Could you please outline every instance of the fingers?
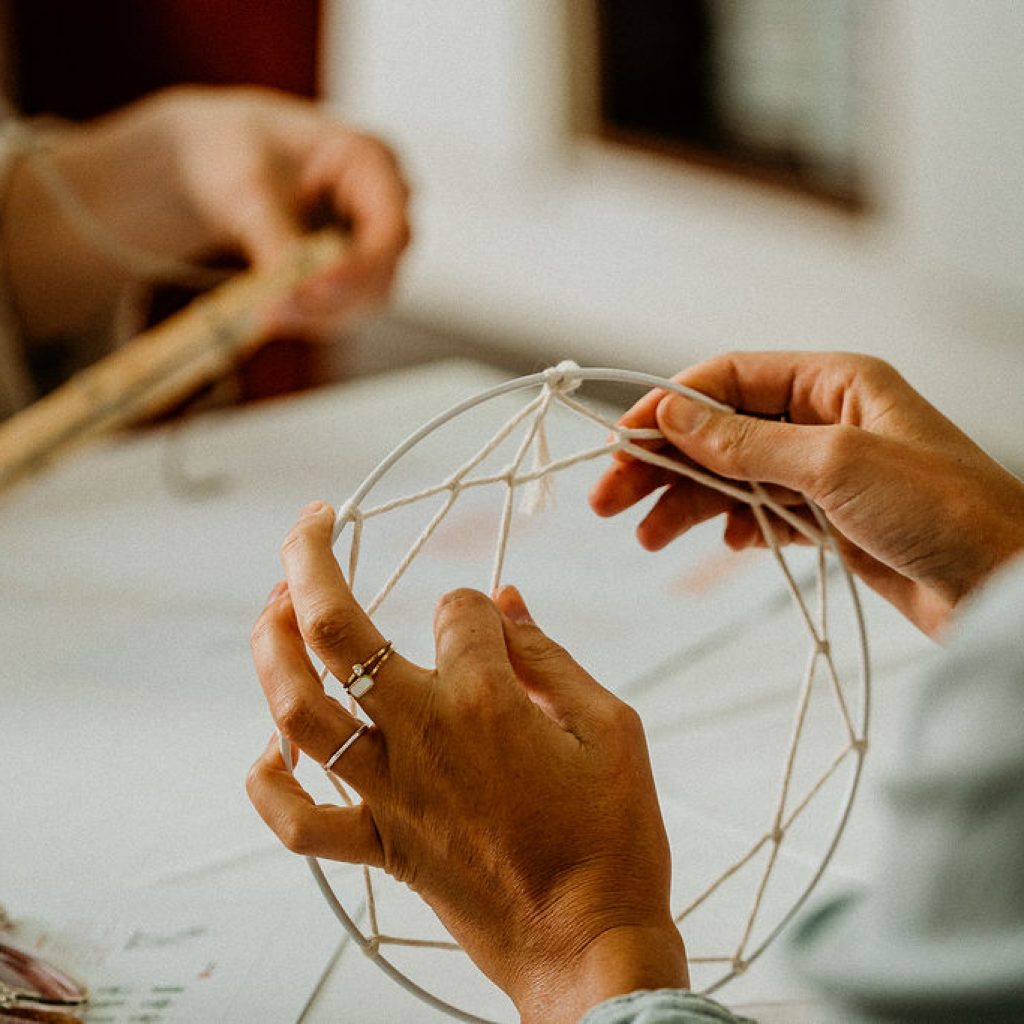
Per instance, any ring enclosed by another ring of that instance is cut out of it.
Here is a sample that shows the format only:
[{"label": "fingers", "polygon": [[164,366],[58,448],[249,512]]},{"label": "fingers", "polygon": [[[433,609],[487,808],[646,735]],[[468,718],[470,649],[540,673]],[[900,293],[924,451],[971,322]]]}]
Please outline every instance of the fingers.
[{"label": "fingers", "polygon": [[438,604],[434,623],[438,674],[444,690],[451,691],[453,700],[464,706],[483,699],[491,711],[503,702],[511,706],[525,695],[561,728],[580,737],[602,706],[621,703],[587,674],[564,649],[546,636],[533,622],[520,593],[513,587],[504,587],[492,601],[477,591],[462,589],[446,595]]},{"label": "fingers", "polygon": [[[696,482],[679,473],[630,457],[628,461],[616,462],[603,474],[592,489],[588,499],[596,514],[607,516],[619,514],[660,488],[666,488],[637,528],[637,538],[645,548],[652,551],[659,550],[693,527],[724,513],[731,513],[742,503],[716,489]],[[791,489],[769,484],[766,489],[767,496],[783,504],[803,505],[803,496]],[[678,459],[678,447],[670,449]]]},{"label": "fingers", "polygon": [[588,674],[567,651],[544,634],[534,622],[520,592],[514,586],[504,586],[495,597],[495,604],[503,615],[502,628],[509,659],[517,677],[531,699],[551,718],[568,731],[578,735],[588,720],[605,703],[619,701]]},{"label": "fingers", "polygon": [[339,127],[333,136],[319,144],[304,171],[301,192],[307,205],[326,199],[339,216],[351,222],[353,237],[352,252],[344,264],[320,277],[301,292],[301,300],[312,309],[338,303],[347,291],[350,301],[358,291],[365,298],[381,298],[389,286],[399,259],[411,237],[408,215],[409,190],[394,154],[377,139]]},{"label": "fingers", "polygon": [[364,863],[377,866],[383,864],[383,855],[372,814],[366,804],[347,807],[329,805],[317,806],[283,763],[276,742],[272,740],[250,771],[247,781],[247,794],[260,816],[287,848],[298,854],[322,857],[353,863]]},{"label": "fingers", "polygon": [[[872,429],[895,409],[905,406],[919,416],[922,401],[892,368],[877,358],[842,353],[780,352],[727,354],[690,367],[676,376],[675,381],[745,413],[773,417],[784,413],[793,424],[825,426],[835,424]],[[767,451],[773,440],[792,442],[795,432],[773,429],[771,422],[760,428],[750,416],[723,420],[724,413],[708,420],[705,445],[696,440],[682,451],[704,466],[733,478],[783,482],[798,478],[804,486],[808,475],[793,472],[800,467],[786,465],[787,448],[780,451],[779,458],[761,473],[761,453],[756,451],[746,467],[739,464],[747,441],[762,440]],[[628,455],[618,454],[625,471],[606,473],[594,489],[591,500],[597,511],[622,506],[639,487],[633,478],[636,474],[646,475]],[[640,399],[619,421],[629,427],[663,427],[670,408],[678,412],[682,421],[686,401],[657,388]],[[691,436],[706,406],[693,402],[688,426],[679,425],[680,436]],[[722,449],[720,458],[715,458],[716,447]]]},{"label": "fingers", "polygon": [[609,469],[604,472],[590,492],[588,499],[592,509],[602,517],[618,515],[648,495],[677,477],[662,468],[629,457],[623,460],[615,461]]},{"label": "fingers", "polygon": [[[740,550],[751,547],[764,548],[768,546],[768,542],[757,519],[749,506],[739,505],[728,513],[723,538],[726,545],[733,550]],[[807,535],[766,509],[765,516],[775,544],[781,547],[790,544],[805,545],[811,543]],[[817,524],[804,505],[803,509],[790,510],[792,514],[805,521],[809,528],[816,529]]]},{"label": "fingers", "polygon": [[[299,631],[303,640],[337,679],[343,682],[349,678],[354,666],[367,660],[384,645],[385,639],[352,596],[332,551],[333,510],[323,502],[316,502],[306,508],[284,542],[281,553]],[[429,675],[396,652],[378,670],[373,687],[359,698],[359,703],[378,724],[401,723],[402,709],[416,702]]]},{"label": "fingers", "polygon": [[459,589],[443,596],[437,605],[434,617],[434,630],[437,674],[442,680],[459,679],[459,697],[471,700],[477,695],[496,700],[515,695],[514,674],[506,652],[501,618],[493,602],[480,592],[468,589]]},{"label": "fingers", "polygon": [[[307,656],[303,639],[299,633],[289,593],[280,585],[275,589],[254,628],[251,641],[254,664],[275,724],[286,739],[321,764],[325,763],[340,746],[357,731],[360,723],[334,699],[325,693],[317,673]],[[383,745],[379,736],[373,731],[361,736],[332,768],[362,793],[383,777]]]},{"label": "fingers", "polygon": [[688,479],[676,477],[676,483],[669,486],[637,528],[637,538],[643,547],[652,551],[660,550],[688,530],[705,521],[732,510],[738,504],[733,498]]},{"label": "fingers", "polygon": [[656,411],[658,425],[668,441],[689,457],[711,471],[727,478],[748,481],[765,481],[808,493],[816,488],[838,432],[857,429],[825,426],[814,427],[757,418],[718,410],[680,395],[668,395],[661,400]]},{"label": "fingers", "polygon": [[388,295],[399,261],[411,237],[408,214],[409,191],[395,157],[386,145],[327,118],[302,119],[302,144],[295,147],[298,169],[288,181],[291,194],[274,195],[269,173],[266,188],[254,189],[239,228],[246,253],[257,263],[277,260],[298,231],[298,211],[312,211],[309,220],[345,221],[352,231],[352,244],[343,257],[299,286],[291,296],[267,313],[268,328],[311,337],[332,337],[341,323],[380,304]]},{"label": "fingers", "polygon": [[302,234],[299,223],[269,173],[259,172],[251,175],[243,188],[232,199],[231,222],[238,241],[246,257],[257,266],[272,266],[281,260]]},{"label": "fingers", "polygon": [[347,172],[339,176],[333,194],[337,208],[350,217],[353,224],[355,244],[362,257],[384,271],[391,270],[411,238],[407,212],[409,191],[395,159],[389,150],[380,143],[365,136],[358,136],[350,146]]}]

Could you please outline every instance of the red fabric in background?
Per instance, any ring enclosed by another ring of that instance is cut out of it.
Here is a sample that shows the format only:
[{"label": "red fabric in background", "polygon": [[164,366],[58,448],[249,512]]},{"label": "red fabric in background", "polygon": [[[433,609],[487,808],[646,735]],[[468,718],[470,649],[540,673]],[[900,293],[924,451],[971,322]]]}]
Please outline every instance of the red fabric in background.
[{"label": "red fabric in background", "polygon": [[[100,115],[157,89],[178,83],[265,85],[309,97],[318,96],[320,0],[8,0],[11,34],[15,50],[17,101],[24,114],[49,113],[77,121]],[[322,348],[284,339],[263,347],[238,372],[242,398],[256,398],[305,388],[324,382],[326,361]],[[166,295],[156,305],[165,312],[177,300]]]},{"label": "red fabric in background", "polygon": [[312,98],[318,91],[319,0],[52,0],[10,0],[20,106],[25,113],[53,113],[75,119],[96,116],[155,89],[181,82],[212,84],[252,83],[272,86]]}]

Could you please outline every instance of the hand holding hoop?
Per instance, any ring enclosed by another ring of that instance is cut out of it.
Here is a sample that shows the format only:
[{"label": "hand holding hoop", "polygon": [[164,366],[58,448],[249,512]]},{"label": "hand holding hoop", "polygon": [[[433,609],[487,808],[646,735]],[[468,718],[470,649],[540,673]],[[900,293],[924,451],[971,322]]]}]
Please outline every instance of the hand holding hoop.
[{"label": "hand holding hoop", "polygon": [[[748,504],[772,549],[772,561],[780,572],[798,631],[798,643],[806,652],[789,728],[782,750],[778,785],[757,785],[768,806],[749,809],[749,837],[724,854],[725,867],[694,869],[694,879],[676,879],[680,907],[673,920],[698,937],[693,963],[699,965],[701,992],[712,993],[743,971],[770,945],[825,871],[848,818],[864,758],[870,686],[864,623],[853,581],[839,558],[821,512],[811,505],[797,506],[756,482],[747,487],[722,479],[672,454],[649,449],[665,439],[658,430],[625,428],[579,396],[586,382],[610,381],[688,395],[729,413],[731,409],[680,384],[635,371],[611,368],[582,368],[567,362],[536,374],[503,382],[458,403],[423,424],[376,466],[345,504],[333,528],[336,539],[348,531],[347,572],[355,579],[367,526],[372,534],[388,528],[371,526],[378,518],[402,509],[417,510],[423,517],[420,533],[392,568],[369,585],[361,583],[369,615],[379,609],[460,499],[480,488],[499,500],[501,511],[495,521],[495,542],[487,592],[500,592],[517,492],[525,487],[524,504],[534,505],[530,489],[552,476],[587,462],[625,454]],[[591,796],[591,772],[618,789],[626,778],[641,797],[651,788],[646,758],[641,771],[608,771],[607,752],[630,748],[630,715],[597,716],[604,724],[580,785],[574,774],[575,762],[557,766],[568,786],[553,786],[558,800],[537,803],[531,798],[552,788],[547,774],[534,782],[535,771],[546,762],[518,741],[532,732],[515,732],[511,717],[504,728],[479,735],[477,718],[471,713],[454,736],[455,750],[469,737],[491,741],[489,772],[478,776],[483,779],[508,772],[508,764],[529,766],[515,781],[534,783],[527,806],[536,810],[521,826],[522,833],[543,840],[531,854],[543,849],[566,823],[571,843],[554,851],[555,874],[548,874],[547,888],[558,896],[545,905],[557,906],[564,891],[562,879],[574,874],[557,862],[562,853],[573,854],[576,868],[586,873],[588,863],[602,864],[619,839],[629,869],[636,851],[629,846],[649,833],[632,829],[634,809],[622,793],[610,802]],[[574,924],[572,964],[539,985],[565,995],[559,1007],[549,1002],[537,1011],[542,1020],[555,1020],[555,1010],[575,1011],[570,1020],[601,995],[669,983],[680,974],[678,939],[661,926],[611,925],[591,943],[589,922],[602,916],[574,897],[566,909]],[[400,932],[383,931],[376,910],[375,884],[371,872],[364,867],[366,922],[357,924],[338,897],[315,856],[306,860],[328,905],[355,943],[388,977],[427,1004],[469,1024],[486,1024],[505,1015],[482,1017],[416,982],[396,958],[402,946],[439,950],[458,948],[431,936],[410,935],[402,921],[393,919]],[[447,471],[438,484],[381,501],[373,492],[384,476],[429,437],[451,425],[455,431],[463,415],[489,407],[491,425],[481,446],[468,459],[457,445],[451,458],[441,457],[438,469]],[[581,737],[556,700],[545,696],[556,677],[568,683],[571,697],[589,678],[544,638],[539,659],[529,659],[538,672],[525,671],[517,664],[510,632],[505,629],[505,650],[486,662],[491,670],[507,661],[520,686],[565,729]],[[786,857],[791,833],[808,829],[807,809],[828,813],[826,791],[839,800],[833,827],[821,830],[821,861],[808,867],[793,896],[783,894],[775,867]],[[728,927],[717,938],[701,937],[700,917],[715,913],[722,887],[745,872],[749,901],[735,931]],[[800,582],[775,540],[772,522],[776,519],[799,532],[815,546],[811,572]],[[799,758],[813,695],[825,697],[825,723],[830,732],[816,758]],[[350,719],[343,734],[335,733],[322,755],[341,763],[364,746],[362,738],[352,743],[355,719]],[[544,432],[557,421],[577,434],[576,447],[553,459]],[[518,929],[527,945],[516,950],[510,962],[546,947],[542,918],[529,930]],[[523,789],[477,787],[477,796],[500,797],[503,816],[518,807]],[[618,835],[593,828],[593,811],[610,806],[618,820],[630,824]],[[614,907],[643,906],[644,894],[638,894],[639,904],[622,903],[619,895],[634,893],[636,876],[628,874],[607,889]],[[836,609],[843,608],[854,629],[853,647],[834,646]],[[344,612],[335,639],[368,619],[347,613],[355,606],[349,594],[334,610]],[[447,839],[444,852],[459,857],[480,852],[460,834]],[[526,615],[513,595],[499,593],[498,603],[511,621]],[[487,929],[487,920],[471,919],[466,941],[477,961],[483,963],[472,926]],[[349,672],[353,663],[378,648],[370,646],[344,653],[340,670]],[[502,898],[504,890],[491,879],[482,894],[485,907]],[[510,416],[505,398],[519,391],[533,394]],[[852,655],[855,675],[838,671],[837,650]],[[435,794],[427,791],[415,812],[419,825]],[[479,904],[466,892],[458,894],[457,907],[474,908]],[[455,935],[459,921],[445,918],[446,906],[431,902]],[[275,763],[290,765],[291,746],[285,742]],[[332,560],[324,559],[325,579],[341,576]],[[493,703],[480,702],[480,714],[490,720],[497,708]],[[490,813],[478,820],[478,831],[485,833],[494,826]],[[705,851],[691,844],[687,851],[701,862]],[[503,916],[496,923],[501,936],[508,934],[508,923]],[[411,738],[418,749],[426,742],[422,731]],[[531,994],[515,993],[523,1011]],[[588,837],[598,839],[596,858],[587,845]],[[268,816],[289,825],[282,814],[268,810]],[[608,694],[591,702],[596,708],[609,701]],[[414,792],[420,777],[414,776],[405,792]],[[589,991],[588,999],[569,1005],[583,991]],[[657,871],[653,876],[656,897],[661,887]],[[460,767],[457,779],[475,778]],[[377,631],[362,638],[382,642]],[[529,988],[530,978],[521,974],[517,979]],[[525,462],[532,448],[534,457],[532,469]],[[443,501],[431,509],[432,498],[442,495]],[[448,754],[441,735],[442,764]],[[576,755],[588,745],[577,740]],[[313,602],[321,611],[331,603]],[[578,808],[584,808],[588,816],[580,820]],[[313,542],[326,552],[322,538]],[[829,586],[836,565],[835,587]],[[439,654],[438,672],[445,677]],[[379,722],[386,735],[389,723]],[[535,688],[538,678],[548,685]],[[483,602],[493,616],[493,604]],[[515,866],[515,856],[503,860]]]},{"label": "hand holding hoop", "polygon": [[[353,807],[316,806],[287,769],[275,744],[269,746],[249,775],[249,795],[266,823],[296,852],[380,866],[421,894],[480,967],[513,997],[525,1020],[574,1021],[595,1002],[636,988],[685,985],[687,964],[668,903],[669,853],[638,717],[594,680],[533,624],[518,592],[507,587],[494,602],[476,591],[455,591],[441,600],[435,616],[436,668],[431,672],[394,654],[378,672],[377,683],[361,700],[375,724],[348,747],[333,767],[365,801]],[[306,511],[282,548],[288,585],[276,587],[253,633],[253,658],[271,710],[283,737],[319,762],[327,761],[359,728],[358,720],[326,693],[305,649],[307,644],[340,679],[385,641],[352,597],[331,550],[332,513],[319,503]]]},{"label": "hand holding hoop", "polygon": [[[847,565],[927,633],[939,630],[960,600],[977,588],[997,566],[1024,548],[1024,484],[996,463],[880,359],[842,353],[735,353],[698,364],[677,375],[676,381],[753,415],[734,415],[655,389],[636,404],[620,421],[629,428],[659,427],[676,450],[729,480],[763,481],[800,492],[815,501],[837,532],[837,540]],[[600,515],[615,515],[658,488],[667,488],[637,530],[643,546],[656,550],[701,521],[726,514],[725,543],[737,548],[766,543],[749,506],[685,478],[621,455],[593,489],[590,502]],[[784,543],[803,539],[790,525],[775,520],[776,541]]]}]

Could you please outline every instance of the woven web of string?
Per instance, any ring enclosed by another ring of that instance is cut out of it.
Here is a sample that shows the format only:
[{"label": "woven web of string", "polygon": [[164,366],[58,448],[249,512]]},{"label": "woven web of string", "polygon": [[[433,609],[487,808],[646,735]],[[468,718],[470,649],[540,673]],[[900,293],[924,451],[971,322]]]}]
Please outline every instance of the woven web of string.
[{"label": "woven web of string", "polygon": [[[623,452],[636,459],[690,479],[749,505],[785,581],[786,587],[810,642],[778,791],[767,829],[674,917],[679,925],[768,846],[768,851],[739,940],[729,952],[689,957],[691,964],[725,964],[735,973],[741,973],[772,873],[788,830],[851,755],[860,756],[866,747],[866,737],[854,724],[832,654],[828,631],[827,552],[835,549],[824,515],[809,501],[813,524],[773,498],[756,482],[748,489],[671,458],[647,446],[665,439],[657,429],[627,428],[609,420],[572,396],[582,381],[573,372],[576,364],[568,363],[547,370],[541,392],[506,421],[483,447],[439,484],[363,509],[350,502],[339,510],[336,534],[348,523],[353,524],[348,566],[348,584],[354,587],[364,521],[441,494],[446,497],[365,609],[370,616],[379,608],[454,507],[460,495],[473,488],[498,485],[505,490],[494,554],[489,591],[494,593],[500,585],[511,528],[516,490],[524,489],[523,511],[529,513],[545,507],[551,476],[573,466]],[[794,799],[794,772],[814,681],[823,662],[828,686],[842,719],[846,743],[818,778]],[[557,459],[550,458],[545,430],[547,416],[556,404],[604,429],[608,441]],[[777,543],[769,513],[789,525],[817,548],[816,608],[810,609]],[[386,945],[449,950],[461,949],[456,943],[386,934],[379,929],[377,900],[371,870],[363,866],[367,920],[364,951],[373,954]],[[526,430],[510,462],[500,471],[472,475],[522,425]],[[354,800],[336,774],[324,772],[345,803],[351,806]],[[523,466],[531,449],[535,452],[530,469]],[[349,709],[356,715],[359,707],[349,698]]]}]

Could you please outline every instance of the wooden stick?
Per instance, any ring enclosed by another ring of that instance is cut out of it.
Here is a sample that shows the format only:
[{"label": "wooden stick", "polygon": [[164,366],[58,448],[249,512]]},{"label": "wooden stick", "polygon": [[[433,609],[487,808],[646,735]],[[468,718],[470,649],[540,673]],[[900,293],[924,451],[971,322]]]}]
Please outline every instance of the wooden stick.
[{"label": "wooden stick", "polygon": [[273,268],[245,271],[197,300],[181,311],[92,366],[0,426],[0,492],[53,464],[88,439],[162,411],[203,384],[224,375],[238,360],[266,340],[262,318],[269,306],[289,295],[300,282],[341,258],[347,246],[344,237],[335,230],[324,230],[300,241],[289,258]]}]

